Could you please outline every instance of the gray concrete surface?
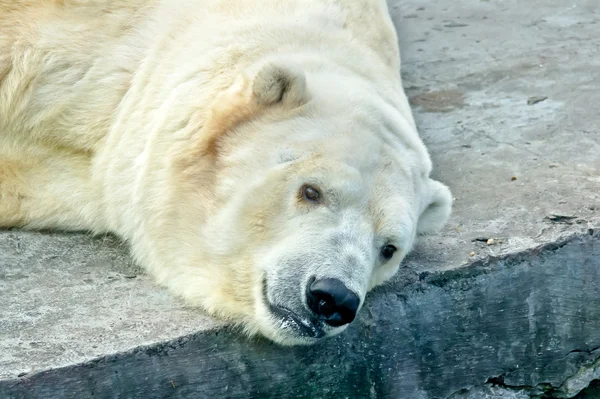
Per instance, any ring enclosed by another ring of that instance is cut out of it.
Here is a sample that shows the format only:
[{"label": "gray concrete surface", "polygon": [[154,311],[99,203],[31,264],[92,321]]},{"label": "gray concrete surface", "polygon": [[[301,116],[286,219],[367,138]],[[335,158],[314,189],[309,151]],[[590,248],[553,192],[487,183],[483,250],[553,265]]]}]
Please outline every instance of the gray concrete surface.
[{"label": "gray concrete surface", "polygon": [[79,235],[0,232],[0,398],[59,397],[248,397],[337,397],[462,398],[599,397],[600,361],[600,245],[597,231],[600,226],[600,21],[597,0],[389,0],[403,53],[403,76],[422,135],[432,154],[438,178],[450,185],[456,198],[454,215],[444,233],[424,239],[391,284],[370,294],[367,308],[348,332],[314,348],[281,349],[261,340],[251,342],[195,311],[184,307],[150,282],[129,260],[123,247],[111,237],[95,239]]},{"label": "gray concrete surface", "polygon": [[23,373],[34,373],[45,369],[66,366],[109,354],[119,353],[141,345],[152,344],[216,327],[218,323],[195,311],[187,309],[164,290],[154,286],[150,278],[142,273],[131,261],[124,246],[111,236],[95,239],[76,234],[41,234],[10,231],[0,233],[0,344],[0,380],[14,378]]},{"label": "gray concrete surface", "polygon": [[227,329],[200,332],[145,346],[134,346],[130,350],[110,353],[84,363],[31,374],[16,379],[0,381],[0,398],[210,398],[445,398],[460,399],[545,397],[564,398],[575,396],[600,375],[600,233],[575,236],[528,251],[474,262],[463,268],[435,273],[421,273],[418,280],[400,290],[392,284],[374,293],[356,321],[344,334],[314,347],[281,348],[263,340],[250,341]]}]

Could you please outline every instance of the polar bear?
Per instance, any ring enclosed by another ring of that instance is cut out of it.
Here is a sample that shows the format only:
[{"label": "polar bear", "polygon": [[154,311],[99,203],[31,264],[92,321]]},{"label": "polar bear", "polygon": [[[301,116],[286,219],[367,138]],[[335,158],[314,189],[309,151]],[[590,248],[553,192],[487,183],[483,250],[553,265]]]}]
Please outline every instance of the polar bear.
[{"label": "polar bear", "polygon": [[445,225],[453,203],[447,186],[429,177],[432,167],[428,151],[419,137],[402,85],[396,33],[385,0],[0,0],[0,228],[80,230],[116,234],[129,243],[134,257],[155,280],[188,303],[241,327],[250,335],[261,335],[283,345],[310,344],[339,333],[353,321],[369,290],[391,278],[419,234],[435,232]]}]

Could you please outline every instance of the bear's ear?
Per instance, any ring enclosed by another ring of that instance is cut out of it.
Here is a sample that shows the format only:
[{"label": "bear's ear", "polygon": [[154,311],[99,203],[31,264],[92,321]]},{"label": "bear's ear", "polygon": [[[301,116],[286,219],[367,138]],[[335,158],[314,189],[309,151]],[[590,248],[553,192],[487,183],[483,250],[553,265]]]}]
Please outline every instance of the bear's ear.
[{"label": "bear's ear", "polygon": [[309,101],[309,96],[306,87],[306,80],[304,72],[294,65],[291,64],[285,65],[272,62],[261,66],[252,80],[252,93],[255,99],[259,104],[266,105],[271,105],[279,103],[295,108],[302,105]]},{"label": "bear's ear", "polygon": [[446,223],[451,213],[452,205],[452,196],[449,188],[445,185],[432,179],[428,179],[422,195],[421,206],[421,210],[417,226],[417,234],[427,234],[434,233],[442,229]]},{"label": "bear's ear", "polygon": [[232,86],[218,95],[211,106],[208,117],[199,133],[201,142],[199,150],[206,155],[216,156],[219,151],[219,141],[226,134],[243,123],[258,117],[269,110],[277,110],[282,113],[299,107],[311,100],[306,85],[306,80],[304,72],[296,66],[271,61],[259,65],[240,74]]}]

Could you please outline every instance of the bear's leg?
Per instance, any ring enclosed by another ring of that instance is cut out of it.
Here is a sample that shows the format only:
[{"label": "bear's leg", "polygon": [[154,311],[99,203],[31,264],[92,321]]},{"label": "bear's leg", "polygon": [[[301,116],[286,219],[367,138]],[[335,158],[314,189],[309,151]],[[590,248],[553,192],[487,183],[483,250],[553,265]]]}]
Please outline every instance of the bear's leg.
[{"label": "bear's leg", "polygon": [[101,198],[95,191],[90,176],[90,158],[86,155],[63,154],[59,156],[36,158],[19,157],[15,158],[0,156],[0,228],[18,227],[28,229],[86,230],[97,232],[106,231],[102,227]]}]

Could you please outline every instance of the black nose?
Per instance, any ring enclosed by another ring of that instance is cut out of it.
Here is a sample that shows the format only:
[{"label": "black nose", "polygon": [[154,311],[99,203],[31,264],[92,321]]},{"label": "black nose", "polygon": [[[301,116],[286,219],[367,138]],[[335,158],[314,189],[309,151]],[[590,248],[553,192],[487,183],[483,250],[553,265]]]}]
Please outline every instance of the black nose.
[{"label": "black nose", "polygon": [[350,323],[354,320],[360,301],[359,297],[345,286],[343,282],[337,279],[329,278],[317,280],[312,278],[307,287],[307,298],[308,304],[311,310],[325,320],[327,324],[336,327]]}]

